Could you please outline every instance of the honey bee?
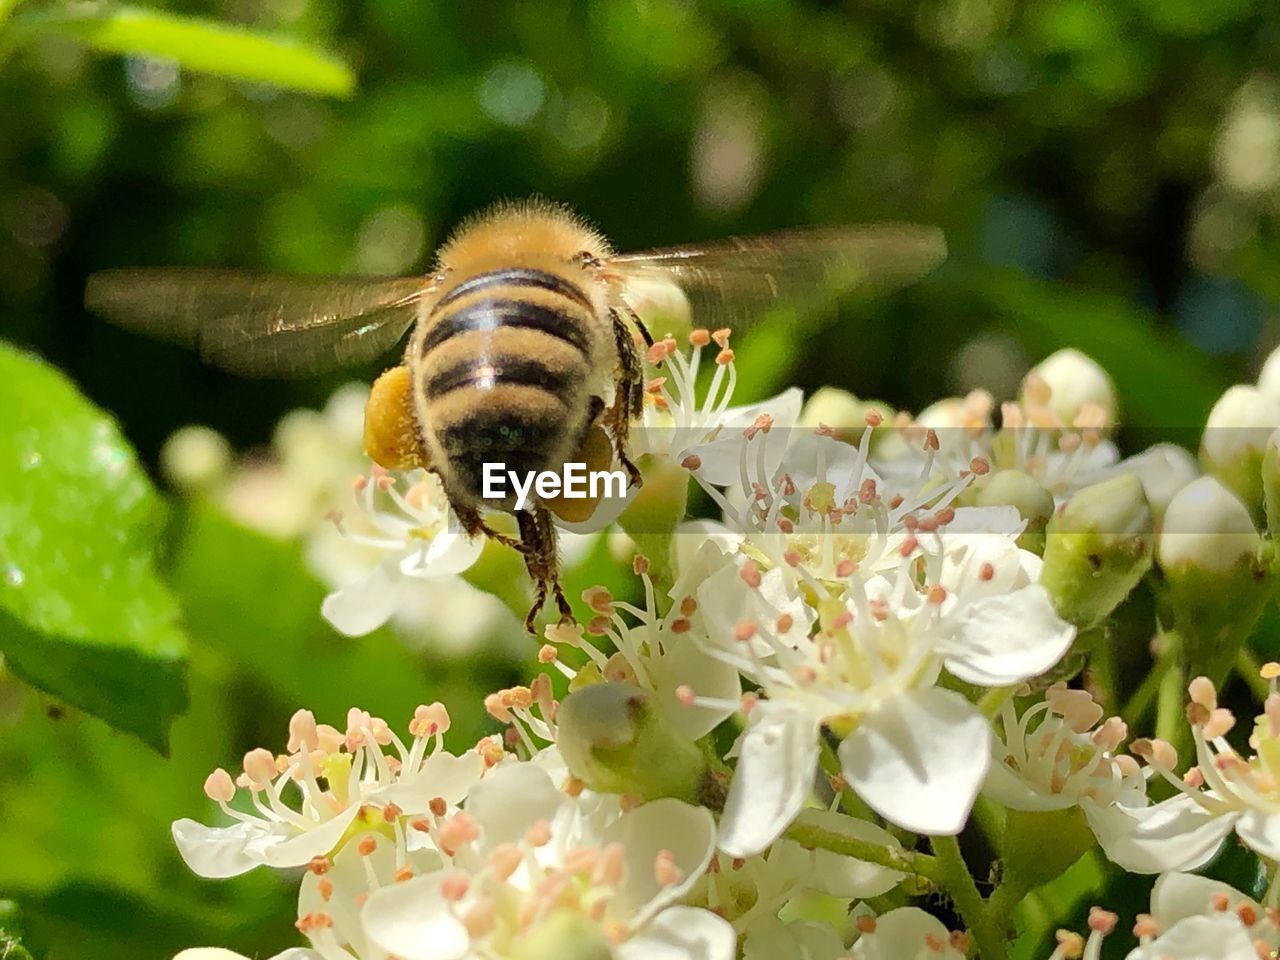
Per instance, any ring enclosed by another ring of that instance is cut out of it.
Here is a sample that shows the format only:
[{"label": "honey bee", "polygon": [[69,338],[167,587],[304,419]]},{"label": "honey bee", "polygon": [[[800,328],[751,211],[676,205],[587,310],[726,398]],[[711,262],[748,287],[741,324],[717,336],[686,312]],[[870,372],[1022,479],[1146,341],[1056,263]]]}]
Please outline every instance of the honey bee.
[{"label": "honey bee", "polygon": [[[424,467],[435,472],[462,527],[469,535],[486,535],[521,551],[537,596],[525,623],[529,631],[550,593],[564,622],[573,616],[558,579],[556,531],[548,504],[537,500],[519,511],[512,497],[485,498],[482,483],[484,464],[497,461],[526,474],[557,470],[604,444],[635,486],[643,479],[629,455],[628,430],[642,411],[645,345],[654,343],[635,307],[656,289],[672,291],[701,327],[739,327],[775,305],[800,305],[864,283],[884,287],[910,282],[931,269],[946,254],[942,235],[934,228],[900,224],[810,230],[618,255],[601,235],[563,207],[538,200],[499,206],[462,225],[438,252],[435,269],[426,276],[402,278],[269,276],[214,270],[162,269],[111,270],[89,277],[86,307],[119,325],[197,349],[207,363],[241,375],[299,377],[378,359],[413,329],[401,363],[376,380],[366,410],[365,447],[373,460],[388,468]],[[519,539],[495,531],[483,518],[486,510],[516,513]]]}]

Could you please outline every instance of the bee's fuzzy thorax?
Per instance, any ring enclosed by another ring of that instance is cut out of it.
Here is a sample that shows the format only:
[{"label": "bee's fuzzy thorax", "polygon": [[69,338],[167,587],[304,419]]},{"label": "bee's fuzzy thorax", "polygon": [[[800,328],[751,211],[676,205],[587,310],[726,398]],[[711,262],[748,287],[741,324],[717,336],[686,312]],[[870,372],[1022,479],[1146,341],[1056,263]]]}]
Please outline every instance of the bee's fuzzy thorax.
[{"label": "bee's fuzzy thorax", "polygon": [[463,222],[442,247],[437,258],[440,269],[466,272],[491,263],[520,264],[528,257],[549,258],[569,260],[583,253],[602,259],[612,255],[612,250],[603,236],[565,206],[540,198],[516,201],[504,201]]}]

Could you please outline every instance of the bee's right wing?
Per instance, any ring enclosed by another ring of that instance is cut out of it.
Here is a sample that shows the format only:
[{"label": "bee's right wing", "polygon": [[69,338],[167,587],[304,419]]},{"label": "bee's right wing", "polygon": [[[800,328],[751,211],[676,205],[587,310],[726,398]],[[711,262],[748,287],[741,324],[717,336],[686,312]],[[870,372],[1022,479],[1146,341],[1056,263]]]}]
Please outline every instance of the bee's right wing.
[{"label": "bee's right wing", "polygon": [[121,326],[197,350],[207,363],[244,376],[303,377],[374,360],[400,341],[415,319],[424,300],[435,293],[433,278],[269,276],[217,270],[169,269],[131,269],[100,272],[89,277],[85,296],[86,308]]},{"label": "bee's right wing", "polygon": [[811,308],[850,290],[889,290],[915,281],[945,258],[946,244],[938,228],[911,224],[881,223],[856,226],[800,230],[619,255],[608,260],[608,267],[630,292],[650,297],[664,289],[676,291],[688,301],[696,325],[741,327],[755,322],[771,307]]}]

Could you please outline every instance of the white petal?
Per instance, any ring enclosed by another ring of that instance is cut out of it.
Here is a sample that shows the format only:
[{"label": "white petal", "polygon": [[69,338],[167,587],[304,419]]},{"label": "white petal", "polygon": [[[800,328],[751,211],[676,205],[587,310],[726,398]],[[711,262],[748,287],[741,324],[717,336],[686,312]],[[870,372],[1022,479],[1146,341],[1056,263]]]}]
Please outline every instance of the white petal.
[{"label": "white petal", "polygon": [[990,763],[991,733],[987,720],[963,697],[955,692],[929,687],[889,699],[867,718],[838,748],[843,771],[853,788],[871,807],[887,819],[912,831],[934,835],[952,835],[962,830]]},{"label": "white petal", "polygon": [[189,868],[199,876],[212,879],[222,879],[239,875],[263,863],[261,852],[262,844],[271,842],[276,834],[263,825],[241,822],[225,827],[210,827],[190,819],[179,819],[172,824],[172,835],[179,852]]},{"label": "white petal", "polygon": [[378,793],[379,801],[393,802],[408,814],[423,813],[433,798],[440,797],[450,804],[458,804],[480,779],[485,769],[483,759],[477,751],[471,750],[459,756],[438,750],[425,759],[417,772],[400,780]]},{"label": "white petal", "polygon": [[360,809],[359,804],[352,804],[348,808],[327,821],[289,839],[267,846],[264,851],[264,859],[269,865],[280,868],[306,865],[313,857],[329,853],[342,838],[347,828],[354,820]]},{"label": "white petal", "polygon": [[[696,740],[708,733],[736,711],[741,692],[741,678],[736,668],[708,655],[698,643],[688,637],[667,644],[663,655],[655,666],[655,686],[659,703],[685,735]],[[685,706],[678,701],[675,690],[682,685],[689,685],[698,696],[727,702],[723,707]]]},{"label": "white petal", "polygon": [[199,947],[184,949],[174,956],[173,960],[249,960],[244,955],[219,947]]},{"label": "white petal", "polygon": [[321,613],[337,631],[347,636],[361,636],[371,632],[384,624],[395,611],[399,594],[399,557],[378,564],[362,578],[341,588],[325,597],[321,606]]},{"label": "white petal", "polygon": [[739,759],[720,823],[720,848],[733,858],[750,856],[765,849],[786,829],[802,808],[812,789],[818,761],[818,722],[809,712],[797,706],[781,702],[762,701],[750,712],[748,724],[737,745]]},{"label": "white petal", "polygon": [[1270,860],[1280,860],[1280,816],[1251,808],[1242,815],[1236,825],[1236,830],[1242,842],[1256,853]]},{"label": "white petal", "polygon": [[[322,878],[310,871],[304,873],[298,897],[298,916],[323,911],[333,919],[332,933],[341,944],[352,946],[357,956],[368,956],[368,950],[360,920],[361,905],[371,886],[391,885],[397,865],[396,845],[384,835],[370,830],[350,838],[335,855],[331,869],[324,876],[325,891],[321,890]],[[367,853],[361,852],[359,844],[367,838],[373,841],[373,850]],[[418,854],[411,866],[419,867],[418,858],[431,857],[434,867],[439,861],[438,855]],[[370,873],[377,879],[377,884],[371,884]]]},{"label": "white petal", "polygon": [[1220,894],[1225,895],[1232,911],[1241,903],[1247,903],[1262,916],[1263,912],[1257,903],[1225,883],[1188,873],[1170,872],[1158,877],[1151,893],[1151,912],[1163,930],[1185,918],[1213,912],[1212,900]]},{"label": "white petal", "polygon": [[1075,638],[1075,628],[1057,615],[1047,592],[1041,585],[1034,584],[1010,593],[978,600],[960,612],[954,637],[945,644],[945,661],[947,669],[960,680],[984,686],[1013,684],[1045,672],[1065,655]]},{"label": "white petal", "polygon": [[1088,821],[1108,858],[1126,870],[1137,873],[1157,873],[1175,870],[1193,870],[1205,864],[1217,851],[1235,824],[1235,815],[1215,816],[1208,813],[1188,796],[1179,795],[1148,807],[1100,807],[1094,804],[1081,805]]},{"label": "white petal", "polygon": [[484,545],[484,537],[478,536],[473,538],[460,533],[454,533],[445,531],[434,536],[425,547],[413,550],[401,563],[401,572],[408,576],[423,578],[434,578],[459,574],[470,568],[479,557]]},{"label": "white petal", "polygon": [[690,454],[695,454],[702,460],[697,474],[705,481],[717,486],[733,486],[739,483],[741,449],[744,442],[743,431],[762,414],[768,414],[776,424],[769,432],[758,435],[752,443],[751,462],[756,464],[755,444],[764,443],[765,476],[773,476],[781,463],[792,433],[791,428],[798,417],[803,401],[802,391],[793,387],[773,398],[749,406],[729,409],[722,420],[723,426],[714,441],[692,445],[673,457],[678,463]]},{"label": "white petal", "polygon": [[455,917],[440,891],[445,874],[436,873],[385,886],[373,892],[362,909],[361,920],[369,942],[384,951],[404,960],[459,960],[469,954],[470,940],[465,928]]},{"label": "white petal", "polygon": [[[617,894],[615,905],[625,915],[638,910],[651,911],[680,899],[703,875],[714,853],[716,829],[713,816],[706,808],[693,806],[674,799],[659,799],[636,808],[624,814],[604,832],[603,844],[621,842],[626,852],[627,875]],[[683,879],[679,883],[666,887],[659,886],[654,874],[654,864],[659,853],[664,850],[671,853]]]},{"label": "white petal", "polygon": [[1126,960],[1257,960],[1258,954],[1242,924],[1234,914],[1190,917],[1181,921],[1153,941],[1130,952]]},{"label": "white petal", "polygon": [[[888,868],[823,850],[809,850],[786,838],[777,841],[768,856],[768,868],[776,884],[794,883],[803,888],[819,891],[843,899],[862,899],[881,895],[896,886],[906,875]],[[816,826],[833,833],[899,851],[902,845],[889,833],[876,825],[828,810],[805,809],[796,817],[796,823]]]},{"label": "white petal", "polygon": [[707,910],[684,906],[676,906],[666,909],[634,936],[614,949],[614,960],[735,960],[737,949],[737,938],[733,928],[726,920]]},{"label": "white petal", "polygon": [[513,842],[524,836],[529,827],[539,820],[551,821],[568,798],[557,787],[545,770],[530,763],[516,762],[501,764],[483,777],[471,790],[465,808],[479,823],[484,831],[484,849],[491,849],[501,843]]},{"label": "white petal", "polygon": [[941,921],[917,907],[902,907],[890,911],[876,918],[874,932],[860,936],[852,948],[851,955],[855,960],[916,960],[924,955],[933,960],[963,960],[963,955],[947,944],[940,952],[926,946],[926,940],[936,943],[948,944],[949,933]]},{"label": "white petal", "polygon": [[775,916],[763,916],[750,924],[745,931],[743,960],[778,960],[789,957],[801,957],[805,960],[836,960],[847,953],[843,942],[832,927],[823,923],[804,921],[784,923]]}]

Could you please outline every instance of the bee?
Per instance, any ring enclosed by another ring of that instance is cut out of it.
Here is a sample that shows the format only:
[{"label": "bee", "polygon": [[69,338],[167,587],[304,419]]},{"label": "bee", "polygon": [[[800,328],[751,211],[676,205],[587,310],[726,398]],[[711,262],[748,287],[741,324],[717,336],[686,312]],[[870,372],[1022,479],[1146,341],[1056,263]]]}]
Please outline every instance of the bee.
[{"label": "bee", "polygon": [[[558,578],[556,531],[548,504],[537,500],[518,510],[512,497],[484,497],[484,464],[498,461],[523,474],[558,470],[606,444],[635,487],[643,478],[629,455],[628,429],[641,414],[645,379],[643,347],[654,343],[636,307],[656,290],[674,294],[701,327],[739,327],[776,305],[801,305],[858,285],[892,286],[912,281],[931,269],[946,253],[939,230],[905,223],[809,230],[618,255],[599,233],[562,206],[536,200],[499,206],[463,224],[439,251],[431,274],[404,278],[270,276],[217,270],[163,269],[112,270],[91,275],[86,288],[86,307],[119,325],[196,349],[207,363],[244,376],[301,377],[375,360],[399,343],[412,326],[401,363],[374,382],[366,412],[365,447],[373,460],[388,468],[424,467],[438,474],[449,502],[466,534],[488,536],[521,551],[537,597],[525,623],[529,631],[550,594],[564,622],[573,618]],[[485,520],[486,510],[516,514],[519,539],[495,531]]]}]

